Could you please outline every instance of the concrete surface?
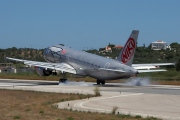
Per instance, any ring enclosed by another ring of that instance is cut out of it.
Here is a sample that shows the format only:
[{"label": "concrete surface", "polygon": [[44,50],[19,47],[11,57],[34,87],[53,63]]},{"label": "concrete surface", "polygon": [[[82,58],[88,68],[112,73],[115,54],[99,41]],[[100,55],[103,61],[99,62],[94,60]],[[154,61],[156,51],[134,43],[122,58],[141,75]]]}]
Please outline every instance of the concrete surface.
[{"label": "concrete surface", "polygon": [[[64,109],[70,109],[84,111],[98,112],[102,112],[111,113],[114,106],[118,106],[117,113],[122,113],[136,115],[140,115],[145,117],[150,116],[158,117],[169,120],[180,120],[180,86],[166,86],[159,85],[137,86],[125,86],[119,83],[109,83],[104,86],[99,86],[102,97],[96,97],[87,99],[72,101],[65,102],[61,102],[56,104],[58,108]],[[44,81],[38,80],[40,81],[30,80],[14,80],[0,79],[0,89],[8,89],[27,90],[47,92],[70,93],[94,94],[93,90],[95,87],[94,83],[78,82],[70,82],[63,84],[58,85],[58,81]]]}]

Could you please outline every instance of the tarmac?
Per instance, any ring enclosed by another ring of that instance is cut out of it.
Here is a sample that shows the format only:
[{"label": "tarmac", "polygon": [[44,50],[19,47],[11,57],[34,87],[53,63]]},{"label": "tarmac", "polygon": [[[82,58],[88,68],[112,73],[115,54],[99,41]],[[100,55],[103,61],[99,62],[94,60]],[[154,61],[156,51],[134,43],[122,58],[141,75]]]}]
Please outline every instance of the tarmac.
[{"label": "tarmac", "polygon": [[0,79],[0,89],[23,90],[38,91],[45,92],[68,93],[73,93],[78,94],[76,93],[89,94],[94,94],[94,88],[99,86],[101,97],[96,97],[79,100],[72,101],[62,102],[55,104],[59,109],[68,109],[81,111],[94,112],[112,113],[113,108],[117,108],[116,114],[123,114],[140,115],[144,117],[151,116],[161,118],[167,120],[180,120],[180,86],[160,85],[155,85],[135,86],[131,86],[126,84],[118,83],[106,83],[106,85],[98,86],[93,83],[89,82],[72,82],[62,83],[58,84],[58,81],[54,81],[32,80],[24,80],[4,79]]}]

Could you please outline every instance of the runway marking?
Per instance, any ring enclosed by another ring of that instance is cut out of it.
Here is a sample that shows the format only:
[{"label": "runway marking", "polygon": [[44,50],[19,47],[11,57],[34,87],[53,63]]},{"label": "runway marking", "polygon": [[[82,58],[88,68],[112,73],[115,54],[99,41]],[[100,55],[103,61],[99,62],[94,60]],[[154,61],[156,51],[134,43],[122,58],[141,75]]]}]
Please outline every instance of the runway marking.
[{"label": "runway marking", "polygon": [[89,107],[85,107],[83,104],[94,101],[99,100],[110,99],[120,97],[124,97],[136,95],[141,95],[145,93],[138,93],[136,94],[130,94],[124,95],[114,96],[101,98],[89,100],[79,103],[74,104],[74,107],[76,107],[80,106],[80,108],[92,109],[100,111],[110,111],[112,110],[108,110],[96,108]]}]

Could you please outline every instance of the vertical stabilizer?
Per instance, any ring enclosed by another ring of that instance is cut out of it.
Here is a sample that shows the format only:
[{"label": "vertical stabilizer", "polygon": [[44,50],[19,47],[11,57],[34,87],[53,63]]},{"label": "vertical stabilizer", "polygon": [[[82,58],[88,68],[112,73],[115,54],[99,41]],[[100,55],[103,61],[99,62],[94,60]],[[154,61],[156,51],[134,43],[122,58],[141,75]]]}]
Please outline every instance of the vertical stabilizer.
[{"label": "vertical stabilizer", "polygon": [[133,61],[134,55],[136,48],[137,41],[139,32],[139,30],[133,30],[130,36],[125,45],[121,51],[117,59],[119,61],[120,61],[125,64],[129,66],[131,66]]}]

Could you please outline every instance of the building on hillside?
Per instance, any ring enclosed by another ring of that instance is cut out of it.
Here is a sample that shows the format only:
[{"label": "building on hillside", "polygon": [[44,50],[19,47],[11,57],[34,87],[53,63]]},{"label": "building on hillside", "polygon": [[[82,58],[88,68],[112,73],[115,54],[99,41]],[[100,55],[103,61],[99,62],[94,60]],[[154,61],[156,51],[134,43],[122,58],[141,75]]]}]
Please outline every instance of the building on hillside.
[{"label": "building on hillside", "polygon": [[161,40],[157,40],[159,41],[152,42],[151,45],[151,49],[155,50],[159,50],[164,49],[165,51],[168,47],[170,50],[170,46],[166,44],[168,43]]},{"label": "building on hillside", "polygon": [[118,46],[110,47],[112,46],[107,46],[104,48],[100,48],[99,51],[101,53],[108,52],[112,52],[112,49],[122,49],[124,47],[120,45],[116,45]]},{"label": "building on hillside", "polygon": [[124,47],[120,45],[118,45],[112,48],[118,49],[122,49]]},{"label": "building on hillside", "polygon": [[16,68],[15,70],[14,68],[14,64],[12,63],[0,63],[0,73],[4,72],[3,71],[7,72],[9,70],[14,69],[14,71],[15,74],[16,72]]},{"label": "building on hillside", "polygon": [[106,46],[105,49],[106,52],[112,52],[112,50],[110,46]]},{"label": "building on hillside", "polygon": [[0,63],[0,69],[9,69],[14,68],[14,64],[12,63]]}]

